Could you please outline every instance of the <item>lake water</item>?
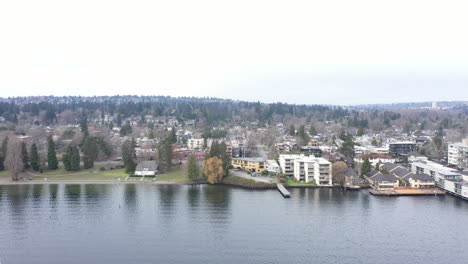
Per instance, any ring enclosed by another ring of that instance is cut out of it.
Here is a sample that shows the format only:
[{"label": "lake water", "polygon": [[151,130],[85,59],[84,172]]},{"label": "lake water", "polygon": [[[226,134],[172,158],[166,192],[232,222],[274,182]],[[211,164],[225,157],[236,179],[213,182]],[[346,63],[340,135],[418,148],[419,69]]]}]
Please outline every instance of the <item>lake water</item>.
[{"label": "lake water", "polygon": [[373,197],[364,190],[357,192],[345,192],[335,189],[292,189],[292,199],[284,199],[277,190],[253,191],[222,186],[148,185],[90,185],[36,185],[0,186],[0,259],[2,264],[25,263],[185,263],[404,263],[468,263],[468,203],[452,197]]}]

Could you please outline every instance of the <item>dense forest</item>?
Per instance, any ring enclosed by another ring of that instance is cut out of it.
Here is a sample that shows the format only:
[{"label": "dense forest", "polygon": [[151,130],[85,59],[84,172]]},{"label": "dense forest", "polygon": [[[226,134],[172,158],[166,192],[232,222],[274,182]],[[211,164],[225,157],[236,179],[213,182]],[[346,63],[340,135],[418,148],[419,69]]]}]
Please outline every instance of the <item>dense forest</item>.
[{"label": "dense forest", "polygon": [[341,107],[335,106],[311,105],[299,105],[279,103],[264,104],[259,102],[251,102],[226,100],[211,98],[185,98],[141,96],[113,96],[111,97],[52,97],[28,98],[22,97],[11,99],[4,99],[0,104],[0,115],[10,122],[16,123],[21,115],[40,118],[40,122],[51,124],[57,122],[58,116],[67,111],[76,112],[88,117],[107,114],[111,116],[119,115],[123,118],[134,116],[140,116],[151,115],[155,117],[174,117],[180,120],[201,119],[210,125],[216,125],[222,122],[228,122],[237,118],[253,121],[268,122],[275,120],[280,121],[287,115],[298,117],[313,117],[323,120],[333,120],[345,117],[349,114],[347,110]]},{"label": "dense forest", "polygon": [[146,116],[163,119],[174,118],[179,121],[194,120],[206,127],[222,126],[229,123],[242,123],[246,124],[255,123],[260,127],[280,122],[288,125],[311,124],[319,126],[329,121],[340,124],[344,127],[359,129],[363,132],[368,131],[380,132],[390,127],[400,128],[402,132],[421,131],[428,129],[436,130],[453,128],[466,135],[468,110],[465,104],[454,103],[452,108],[435,110],[424,108],[404,108],[391,110],[379,108],[334,106],[326,105],[300,105],[281,103],[271,103],[251,102],[211,98],[152,96],[110,96],[88,97],[49,97],[21,97],[0,99],[0,115],[8,124],[28,123],[37,125],[78,124],[83,120],[103,120],[105,116],[112,117],[114,125],[122,126],[122,120],[130,118],[144,122]]}]

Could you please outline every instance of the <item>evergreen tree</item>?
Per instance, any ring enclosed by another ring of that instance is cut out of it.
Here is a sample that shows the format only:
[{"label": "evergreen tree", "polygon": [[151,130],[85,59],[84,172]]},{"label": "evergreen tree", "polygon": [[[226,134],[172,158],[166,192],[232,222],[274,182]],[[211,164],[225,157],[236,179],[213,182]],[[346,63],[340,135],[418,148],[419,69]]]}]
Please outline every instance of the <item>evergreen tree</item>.
[{"label": "evergreen tree", "polygon": [[380,170],[380,168],[382,164],[382,162],[380,160],[380,158],[376,164],[375,168],[376,170]]},{"label": "evergreen tree", "polygon": [[66,152],[63,156],[62,161],[64,165],[65,170],[67,171],[71,171],[71,162],[73,154],[73,150],[71,145],[69,145],[66,150]]},{"label": "evergreen tree", "polygon": [[40,167],[39,155],[38,152],[37,146],[34,142],[31,147],[30,156],[30,162],[31,168],[35,171],[39,171]]},{"label": "evergreen tree", "polygon": [[215,141],[215,142],[212,143],[208,157],[208,158],[217,157],[221,159],[222,160],[223,170],[226,174],[224,176],[228,175],[231,161],[231,159],[228,153],[227,152],[227,147],[225,143],[223,142],[219,143]]},{"label": "evergreen tree", "polygon": [[339,150],[342,154],[348,157],[354,157],[355,154],[354,149],[355,144],[353,140],[353,137],[349,134],[342,132],[340,135],[340,139],[341,139],[344,141],[341,146]]},{"label": "evergreen tree", "polygon": [[25,142],[21,142],[21,153],[24,169],[28,169],[30,168],[29,159],[26,143]]},{"label": "evergreen tree", "polygon": [[0,171],[3,171],[5,169],[4,164],[4,160],[3,155],[0,154]]},{"label": "evergreen tree", "polygon": [[71,167],[72,172],[73,171],[79,171],[80,169],[80,155],[78,147],[75,144],[72,149]]},{"label": "evergreen tree", "polygon": [[173,126],[169,134],[168,139],[171,144],[173,144],[177,143],[177,139],[176,132],[174,127]]},{"label": "evergreen tree", "polygon": [[96,138],[91,136],[88,136],[84,139],[82,147],[83,159],[83,165],[84,169],[88,169],[93,167],[94,165],[94,161],[95,161],[97,157],[98,149],[97,145]]},{"label": "evergreen tree", "polygon": [[360,177],[362,178],[366,175],[371,171],[371,164],[369,158],[365,158],[363,163],[361,167]]},{"label": "evergreen tree", "polygon": [[136,144],[134,139],[130,140],[127,140],[123,143],[122,148],[122,156],[125,168],[126,173],[131,174],[133,174],[135,170],[137,164],[136,163],[136,154],[135,150]]},{"label": "evergreen tree", "polygon": [[289,131],[289,135],[294,136],[296,135],[295,129],[294,125],[291,125]]},{"label": "evergreen tree", "polygon": [[87,134],[88,134],[88,126],[87,117],[84,115],[83,115],[80,121],[80,128],[82,133]]},{"label": "evergreen tree", "polygon": [[148,135],[149,140],[150,139],[154,139],[154,133],[151,129]]},{"label": "evergreen tree", "polygon": [[122,126],[119,133],[121,137],[129,135],[133,132],[132,129],[131,125],[127,122],[124,126]]},{"label": "evergreen tree", "polygon": [[364,128],[360,127],[358,130],[357,136],[363,136],[364,134]]},{"label": "evergreen tree", "polygon": [[304,145],[305,145],[310,141],[310,137],[309,136],[306,132],[305,130],[305,126],[303,125],[301,125],[298,131],[298,135],[303,141]]},{"label": "evergreen tree", "polygon": [[309,132],[311,136],[313,136],[317,135],[317,132],[314,126],[311,126]]},{"label": "evergreen tree", "polygon": [[5,158],[7,154],[8,144],[9,137],[8,136],[4,138],[2,142],[1,151],[2,156]]},{"label": "evergreen tree", "polygon": [[122,119],[121,114],[118,114],[117,117],[117,122],[116,120],[117,124],[117,127],[121,127],[122,123]]},{"label": "evergreen tree", "polygon": [[209,157],[220,157],[219,145],[217,141],[213,141],[210,148]]},{"label": "evergreen tree", "polygon": [[53,170],[57,169],[58,167],[58,161],[56,155],[56,149],[55,144],[51,136],[50,136],[48,140],[48,156],[47,163],[48,169]]},{"label": "evergreen tree", "polygon": [[190,180],[195,181],[200,179],[200,169],[197,163],[195,156],[192,153],[188,158],[188,176]]},{"label": "evergreen tree", "polygon": [[172,164],[172,155],[173,157],[172,149],[172,145],[168,137],[167,137],[160,143],[158,147],[159,161],[159,167],[162,172],[166,172],[167,171],[171,168]]}]

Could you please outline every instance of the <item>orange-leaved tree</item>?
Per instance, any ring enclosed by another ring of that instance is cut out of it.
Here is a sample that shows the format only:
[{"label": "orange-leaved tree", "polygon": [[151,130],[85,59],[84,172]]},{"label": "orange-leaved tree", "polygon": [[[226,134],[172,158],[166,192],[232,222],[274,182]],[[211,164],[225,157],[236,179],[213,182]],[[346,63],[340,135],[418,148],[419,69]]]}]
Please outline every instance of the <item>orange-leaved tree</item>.
[{"label": "orange-leaved tree", "polygon": [[218,157],[213,157],[206,160],[205,159],[203,170],[202,168],[203,173],[207,178],[209,183],[212,184],[220,182],[225,174],[223,166],[223,160]]}]

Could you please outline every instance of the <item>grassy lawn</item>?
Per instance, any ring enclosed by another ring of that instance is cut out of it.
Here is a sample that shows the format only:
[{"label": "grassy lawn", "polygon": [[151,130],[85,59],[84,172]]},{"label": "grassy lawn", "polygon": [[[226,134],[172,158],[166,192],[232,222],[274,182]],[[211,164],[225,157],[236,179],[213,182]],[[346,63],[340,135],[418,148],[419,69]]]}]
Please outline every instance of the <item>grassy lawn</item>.
[{"label": "grassy lawn", "polygon": [[187,183],[191,182],[188,178],[188,174],[186,168],[179,168],[175,169],[172,169],[168,172],[164,174],[161,174],[157,175],[155,181],[168,181],[182,183]]},{"label": "grassy lawn", "polygon": [[288,178],[286,182],[287,185],[290,186],[317,186],[317,184],[315,182],[311,183],[299,183],[295,181],[292,179]]},{"label": "grassy lawn", "polygon": [[[90,169],[82,170],[74,172],[68,172],[64,170],[62,166],[61,166],[56,170],[47,171],[43,173],[32,171],[30,172],[38,176],[33,176],[23,173],[20,177],[27,179],[32,176],[32,181],[39,181],[43,182],[45,177],[49,181],[84,181],[82,182],[91,181],[115,181],[120,178],[123,181],[128,175],[124,169],[106,170],[103,171],[99,170],[103,165],[97,165]],[[189,183],[188,175],[185,167],[171,170],[167,173],[156,176],[155,181],[167,181],[181,183]],[[0,179],[9,180],[11,177],[8,171],[0,171]],[[141,177],[133,177],[129,180],[137,180]],[[149,179],[152,177],[145,177],[145,180]]]},{"label": "grassy lawn", "polygon": [[91,168],[87,169],[83,169],[83,166],[81,166],[81,170],[77,171],[66,171],[64,168],[63,163],[60,163],[57,170],[46,170],[42,173],[31,171],[34,174],[39,174],[48,176],[51,175],[58,175],[73,174],[90,172],[95,171],[99,171],[100,168],[103,167],[107,169],[111,166],[105,165],[96,165]]},{"label": "grassy lawn", "polygon": [[96,181],[116,180],[120,177],[122,181],[128,176],[122,168],[117,170],[113,170],[99,171],[93,172],[93,170],[87,170],[79,171],[80,174],[70,174],[63,176],[58,176],[57,174],[53,175],[44,173],[39,176],[33,176],[33,180],[43,181],[45,177],[49,181],[87,181],[87,180],[91,181],[95,180]]},{"label": "grassy lawn", "polygon": [[6,170],[2,171],[0,171],[0,178],[4,178],[11,177],[8,171]]},{"label": "grassy lawn", "polygon": [[267,183],[261,182],[257,182],[253,180],[247,179],[240,177],[231,175],[229,176],[228,176],[223,179],[223,183],[227,184],[240,185],[245,187],[254,188],[260,188],[273,187],[276,185],[274,184]]},{"label": "grassy lawn", "polygon": [[[32,176],[33,181],[44,181],[44,177],[49,181],[79,181],[94,180],[98,181],[105,180],[115,180],[119,178],[124,179],[127,175],[123,169],[99,171],[98,168],[92,168],[94,169],[82,170],[75,172],[67,172],[62,169],[59,169],[55,171],[51,171],[43,173],[36,172],[32,171],[36,176]],[[6,179],[10,180],[11,176],[8,171],[0,171],[0,179]],[[31,176],[23,172],[20,177],[27,179]]]}]

